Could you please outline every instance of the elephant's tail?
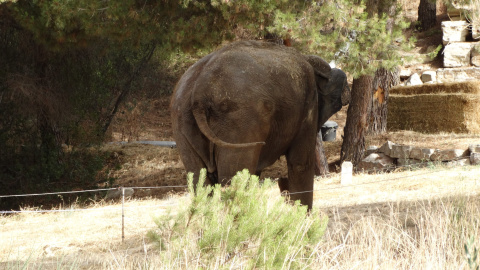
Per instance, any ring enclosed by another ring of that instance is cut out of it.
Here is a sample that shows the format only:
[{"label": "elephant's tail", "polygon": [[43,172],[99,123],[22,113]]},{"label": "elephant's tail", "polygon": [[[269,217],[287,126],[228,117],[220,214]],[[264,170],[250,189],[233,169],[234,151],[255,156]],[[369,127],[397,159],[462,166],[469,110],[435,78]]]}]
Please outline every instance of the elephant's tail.
[{"label": "elephant's tail", "polygon": [[217,137],[208,124],[206,116],[204,109],[198,108],[194,108],[193,110],[193,114],[199,128],[204,135],[212,142],[218,146],[224,147],[237,148],[250,147],[260,145],[265,145],[265,142],[240,143],[232,143],[226,142]]}]

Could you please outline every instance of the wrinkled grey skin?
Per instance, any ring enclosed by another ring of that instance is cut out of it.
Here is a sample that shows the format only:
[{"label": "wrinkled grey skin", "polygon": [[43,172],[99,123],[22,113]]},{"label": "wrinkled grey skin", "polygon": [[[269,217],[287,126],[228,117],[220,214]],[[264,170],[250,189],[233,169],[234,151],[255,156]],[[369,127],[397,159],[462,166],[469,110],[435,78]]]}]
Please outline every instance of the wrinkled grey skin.
[{"label": "wrinkled grey skin", "polygon": [[303,192],[313,190],[316,136],[322,123],[348,102],[349,92],[345,77],[338,75],[336,70],[332,70],[324,60],[317,56],[305,56],[290,48],[270,43],[254,41],[242,41],[230,44],[203,58],[189,68],[179,81],[172,96],[171,105],[172,122],[174,135],[181,158],[187,171],[198,174],[201,168],[207,168],[209,176],[205,183],[226,185],[231,177],[244,168],[258,175],[266,167],[272,164],[282,155],[286,156],[288,168],[288,178],[278,182],[282,191],[290,191],[290,200],[297,200],[312,209],[313,192]]}]

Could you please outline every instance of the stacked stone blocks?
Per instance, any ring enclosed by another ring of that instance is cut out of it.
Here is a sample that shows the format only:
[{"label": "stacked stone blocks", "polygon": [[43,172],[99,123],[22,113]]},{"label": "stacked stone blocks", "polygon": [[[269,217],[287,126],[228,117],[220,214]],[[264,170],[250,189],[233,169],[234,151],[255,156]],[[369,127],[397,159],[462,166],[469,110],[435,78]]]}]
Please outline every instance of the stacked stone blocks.
[{"label": "stacked stone blocks", "polygon": [[379,148],[377,147],[369,147],[366,152],[366,156],[357,167],[357,171],[373,172],[378,171],[390,171],[400,167],[423,167],[430,164],[441,163],[450,166],[480,165],[480,144],[471,144],[468,149],[451,149],[443,150],[417,147],[406,145],[396,144],[390,141],[388,141]]}]

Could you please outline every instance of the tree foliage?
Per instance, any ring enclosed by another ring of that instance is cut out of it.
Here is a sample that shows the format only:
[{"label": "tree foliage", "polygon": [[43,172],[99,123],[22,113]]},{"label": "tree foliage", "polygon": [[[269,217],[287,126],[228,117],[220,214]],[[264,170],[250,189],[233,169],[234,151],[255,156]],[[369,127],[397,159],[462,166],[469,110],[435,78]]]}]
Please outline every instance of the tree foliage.
[{"label": "tree foliage", "polygon": [[[401,31],[409,26],[400,16],[391,17],[377,14],[369,15],[366,6],[366,1],[342,0],[334,0],[332,1],[305,1],[309,3],[301,13],[285,13],[277,11],[274,24],[269,30],[281,33],[284,36],[290,36],[300,42],[299,47],[306,52],[317,54],[329,61],[333,61],[356,79],[362,75],[373,75],[378,68],[392,69],[402,62],[398,51],[405,42]],[[392,31],[386,31],[388,23],[392,26]]]},{"label": "tree foliage", "polygon": [[[72,175],[66,170],[63,144],[71,145],[76,149],[103,141],[109,125],[119,106],[128,95],[141,90],[143,78],[154,76],[161,59],[184,52],[195,53],[212,50],[226,40],[240,38],[261,39],[268,35],[295,40],[294,46],[306,53],[317,54],[329,61],[334,61],[354,77],[373,72],[380,67],[390,68],[398,63],[397,44],[399,32],[405,25],[400,19],[395,18],[393,35],[385,32],[386,17],[367,18],[364,1],[354,0],[291,1],[285,0],[258,1],[254,0],[147,0],[103,1],[20,0],[0,2],[0,148],[5,152],[1,155],[0,175],[7,175],[18,192],[29,190],[22,181],[37,183],[46,178],[50,179],[42,187],[50,189],[52,183],[64,183]],[[43,174],[30,173],[25,177],[25,168],[32,168],[31,164],[39,164]],[[32,158],[23,159],[27,149]],[[0,187],[5,193],[13,189]]]}]

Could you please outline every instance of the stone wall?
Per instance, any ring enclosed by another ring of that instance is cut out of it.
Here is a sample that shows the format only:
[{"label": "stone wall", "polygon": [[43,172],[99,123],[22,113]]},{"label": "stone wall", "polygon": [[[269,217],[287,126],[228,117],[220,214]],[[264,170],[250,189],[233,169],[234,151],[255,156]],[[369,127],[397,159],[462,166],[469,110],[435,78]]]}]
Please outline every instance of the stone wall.
[{"label": "stone wall", "polygon": [[473,80],[480,80],[480,42],[476,41],[471,42],[467,42],[467,37],[471,36],[474,39],[480,39],[480,35],[477,36],[468,22],[464,20],[456,21],[442,21],[442,37],[444,49],[443,52],[443,68],[435,70],[429,70],[419,74],[406,71],[401,72],[401,77],[406,80],[404,85],[420,85],[426,83],[432,83],[457,82]]},{"label": "stone wall", "polygon": [[468,149],[453,149],[443,150],[428,148],[415,147],[407,145],[396,144],[388,140],[384,145],[380,147],[372,146],[367,149],[365,158],[359,164],[356,169],[358,171],[372,172],[379,171],[391,171],[398,168],[405,167],[424,167],[433,164],[444,164],[450,166],[480,165],[480,144],[473,144],[468,147]]}]

